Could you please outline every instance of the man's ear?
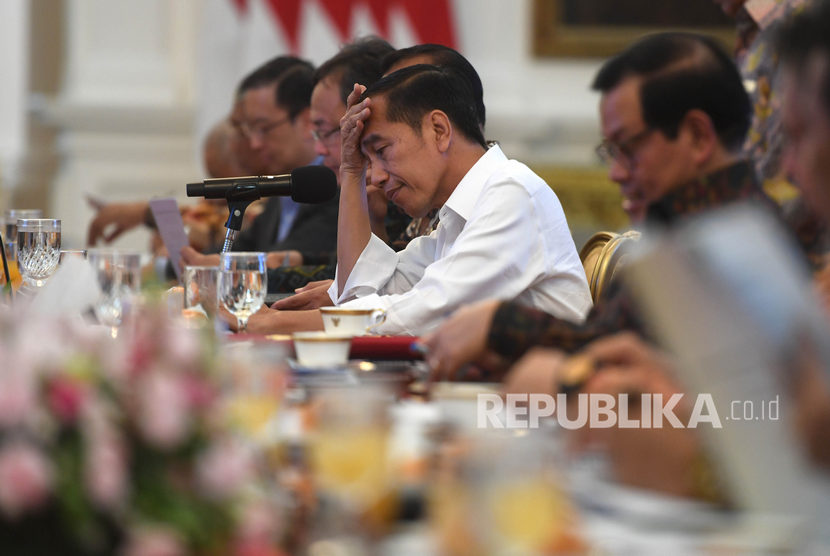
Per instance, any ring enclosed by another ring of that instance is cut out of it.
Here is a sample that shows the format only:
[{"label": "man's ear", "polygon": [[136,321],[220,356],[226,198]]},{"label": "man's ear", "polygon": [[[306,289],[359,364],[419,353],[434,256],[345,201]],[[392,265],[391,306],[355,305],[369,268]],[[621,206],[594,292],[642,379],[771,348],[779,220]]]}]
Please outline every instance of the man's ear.
[{"label": "man's ear", "polygon": [[452,125],[446,113],[440,110],[434,110],[425,116],[425,129],[424,131],[428,133],[427,137],[431,137],[440,153],[444,153],[448,150],[451,142],[453,131]]},{"label": "man's ear", "polygon": [[705,112],[699,109],[693,109],[686,114],[681,122],[682,132],[687,134],[688,143],[691,149],[691,154],[696,165],[701,166],[705,165],[712,157],[720,144],[720,139],[713,123],[709,115]]}]

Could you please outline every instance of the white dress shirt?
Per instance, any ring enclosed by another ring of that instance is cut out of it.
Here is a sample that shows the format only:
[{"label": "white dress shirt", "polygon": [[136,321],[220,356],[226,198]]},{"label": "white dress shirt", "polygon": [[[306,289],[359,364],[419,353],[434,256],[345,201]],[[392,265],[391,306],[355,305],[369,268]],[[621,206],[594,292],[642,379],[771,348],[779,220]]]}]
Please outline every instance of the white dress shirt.
[{"label": "white dress shirt", "polygon": [[336,277],[328,293],[337,305],[386,309],[386,321],[376,329],[379,333],[420,335],[429,332],[460,306],[488,299],[516,300],[564,319],[581,322],[592,305],[586,277],[559,201],[549,186],[522,163],[507,158],[498,146],[492,146],[469,170],[439,212],[440,224],[432,234],[414,239],[404,250],[397,253],[373,234],[346,281],[343,293],[339,296]]}]

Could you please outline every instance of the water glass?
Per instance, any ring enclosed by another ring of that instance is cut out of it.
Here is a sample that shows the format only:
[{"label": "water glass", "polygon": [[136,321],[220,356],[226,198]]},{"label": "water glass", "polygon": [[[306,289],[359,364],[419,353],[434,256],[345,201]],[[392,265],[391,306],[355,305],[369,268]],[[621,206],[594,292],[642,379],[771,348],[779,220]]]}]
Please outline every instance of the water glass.
[{"label": "water glass", "polygon": [[141,269],[140,263],[141,257],[140,253],[110,249],[89,249],[87,259],[95,271],[101,291],[100,295],[94,306],[95,315],[101,323],[111,327],[113,336],[117,335],[117,330],[125,321],[128,317],[140,291]]},{"label": "water glass", "polygon": [[76,257],[86,259],[87,255],[87,251],[83,249],[61,249],[59,257],[59,264],[61,264],[68,258],[72,257]]},{"label": "water glass", "polygon": [[[3,226],[3,237],[6,244],[12,246],[16,245],[17,237],[17,219],[38,219],[43,217],[43,212],[39,209],[6,209],[2,220]],[[7,256],[12,257],[14,255],[7,250]]]},{"label": "water glass", "polygon": [[190,309],[203,312],[209,317],[215,316],[217,304],[217,286],[219,271],[219,266],[185,266],[183,272],[184,296],[184,310]]},{"label": "water glass", "polygon": [[17,258],[21,273],[26,283],[39,288],[43,286],[46,280],[54,273],[58,266],[61,240],[61,221],[54,219],[41,219],[18,219],[16,226],[17,230]]},{"label": "water glass", "polygon": [[[4,213],[4,217],[1,219],[3,240],[8,266],[13,288],[19,287],[22,281],[17,261],[17,218],[42,218],[43,215],[41,209],[7,209]],[[0,272],[0,284],[5,284],[5,277],[4,273]]]},{"label": "water glass", "polygon": [[219,276],[217,286],[218,302],[236,317],[237,321],[238,332],[246,332],[249,317],[259,310],[264,303],[267,287],[266,256],[264,252],[229,252],[221,255]]}]

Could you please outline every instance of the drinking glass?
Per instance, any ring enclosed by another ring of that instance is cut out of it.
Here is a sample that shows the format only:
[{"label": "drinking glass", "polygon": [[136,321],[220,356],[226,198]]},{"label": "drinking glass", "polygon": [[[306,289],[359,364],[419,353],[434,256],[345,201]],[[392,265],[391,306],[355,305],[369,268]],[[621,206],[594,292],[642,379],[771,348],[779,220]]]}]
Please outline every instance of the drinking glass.
[{"label": "drinking glass", "polygon": [[[41,209],[7,209],[2,220],[3,228],[3,239],[10,276],[13,288],[19,287],[22,280],[19,269],[17,259],[17,222],[18,218],[42,218],[43,215]],[[5,284],[5,278],[2,272],[0,272],[0,284]]]},{"label": "drinking glass", "polygon": [[[16,245],[17,237],[17,219],[38,219],[43,217],[43,212],[39,209],[8,209],[4,211],[4,216],[2,220],[3,226],[3,238],[7,245]],[[7,250],[7,256],[11,254]]]},{"label": "drinking glass", "polygon": [[[510,554],[542,555],[548,548],[577,542],[579,535],[575,511],[561,484],[556,463],[558,459],[546,430],[534,429],[521,431],[499,430],[482,430],[456,442],[457,446],[447,449],[445,457],[455,458],[442,464],[447,470],[431,487],[431,512],[439,541],[447,554],[474,553],[490,556]],[[463,552],[456,551],[458,537],[466,540]]]},{"label": "drinking glass", "polygon": [[309,443],[309,452],[314,484],[318,486],[323,501],[317,525],[317,537],[326,542],[342,542],[355,548],[355,553],[372,553],[369,549],[371,524],[389,523],[393,519],[390,501],[394,499],[393,477],[389,468],[390,425],[389,408],[394,400],[394,393],[381,383],[316,388],[310,393],[314,415],[314,424]]},{"label": "drinking glass", "polygon": [[54,273],[57,268],[59,259],[61,238],[61,221],[54,219],[41,219],[18,219],[16,226],[17,230],[17,258],[21,273],[26,283],[39,288],[43,286],[48,278]]},{"label": "drinking glass", "polygon": [[128,317],[140,291],[141,270],[140,265],[141,255],[137,252],[122,251],[111,249],[89,249],[87,259],[95,271],[101,291],[100,295],[94,306],[94,312],[100,323],[111,327],[113,337],[117,336],[118,327],[122,325]]},{"label": "drinking glass", "polygon": [[387,467],[388,407],[395,397],[382,385],[362,385],[321,388],[314,393],[317,425],[313,435],[311,458],[316,478],[323,489],[344,500],[347,504],[363,508],[381,496],[387,480]]},{"label": "drinking glass", "polygon": [[264,252],[233,252],[221,254],[220,269],[217,286],[218,301],[237,318],[238,332],[246,332],[248,320],[263,305],[267,288],[266,256]]},{"label": "drinking glass", "polygon": [[288,349],[284,344],[272,342],[263,343],[234,342],[221,345],[218,355],[223,372],[222,379],[222,395],[231,425],[246,438],[264,448],[268,448],[276,441],[278,412],[289,380],[288,369],[285,361]]},{"label": "drinking glass", "polygon": [[219,266],[185,266],[183,272],[184,296],[184,309],[193,309],[204,312],[208,317],[212,317],[216,314],[217,300],[217,284],[219,272]]},{"label": "drinking glass", "polygon": [[59,257],[59,264],[62,264],[67,258],[74,257],[85,259],[87,255],[87,251],[83,249],[61,249]]}]

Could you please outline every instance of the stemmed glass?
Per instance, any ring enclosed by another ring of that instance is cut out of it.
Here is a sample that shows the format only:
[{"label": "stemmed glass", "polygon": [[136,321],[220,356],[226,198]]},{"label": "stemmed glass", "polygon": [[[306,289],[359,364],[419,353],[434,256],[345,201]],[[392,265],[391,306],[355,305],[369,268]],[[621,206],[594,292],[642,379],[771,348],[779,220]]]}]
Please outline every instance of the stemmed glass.
[{"label": "stemmed glass", "polygon": [[141,253],[114,250],[110,249],[89,249],[86,258],[96,273],[101,293],[94,307],[95,314],[100,323],[111,327],[113,337],[117,337],[118,327],[122,325],[130,313],[140,290],[141,270],[140,265]]},{"label": "stemmed glass", "polygon": [[248,320],[263,305],[267,288],[266,255],[262,252],[230,252],[221,254],[220,269],[217,286],[218,301],[237,318],[238,332],[246,332]]},{"label": "stemmed glass", "polygon": [[56,271],[59,259],[61,240],[61,221],[53,219],[22,219],[17,219],[17,253],[18,263],[22,275],[27,284],[39,288],[43,286],[48,278]]}]

